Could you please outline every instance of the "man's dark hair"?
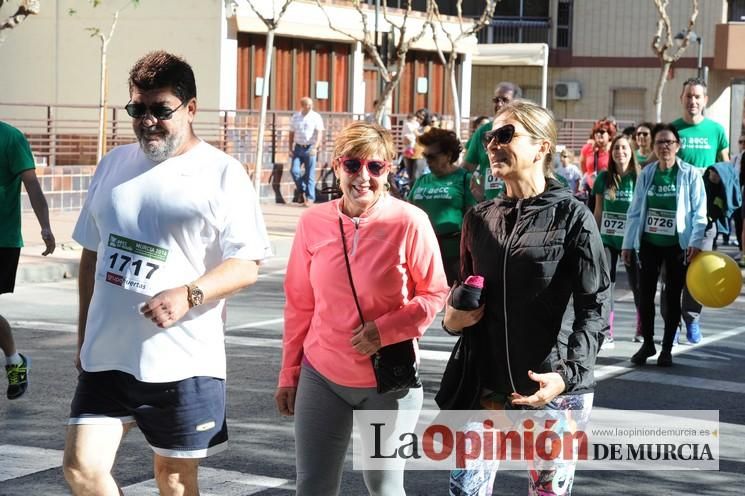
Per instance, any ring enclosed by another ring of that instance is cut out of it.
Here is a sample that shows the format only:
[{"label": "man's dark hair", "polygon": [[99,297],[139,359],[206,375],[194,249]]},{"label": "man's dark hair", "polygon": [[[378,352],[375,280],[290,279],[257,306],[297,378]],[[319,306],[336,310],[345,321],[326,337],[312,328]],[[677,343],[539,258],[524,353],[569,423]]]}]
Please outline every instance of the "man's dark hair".
[{"label": "man's dark hair", "polygon": [[685,80],[682,87],[684,92],[686,87],[690,85],[695,86],[702,86],[704,89],[704,93],[707,93],[707,86],[706,81],[702,78],[697,77],[693,77]]},{"label": "man's dark hair", "polygon": [[517,84],[509,81],[502,81],[495,86],[495,91],[502,89],[507,91],[511,91],[513,94],[513,99],[518,99],[522,98],[522,91],[521,87]]},{"label": "man's dark hair", "polygon": [[454,131],[438,128],[433,128],[418,137],[418,141],[421,145],[428,146],[437,145],[442,153],[450,154],[450,161],[455,162],[457,161],[463,148]]},{"label": "man's dark hair", "polygon": [[660,132],[665,131],[669,131],[673,133],[677,141],[680,142],[680,136],[677,128],[673,124],[669,123],[657,123],[651,130],[651,134],[653,142],[654,142],[656,135]]},{"label": "man's dark hair", "polygon": [[182,58],[163,51],[153,51],[138,60],[131,69],[129,75],[129,83],[130,95],[135,87],[142,91],[146,91],[164,88],[171,88],[172,92],[184,103],[196,97],[196,85],[193,71],[190,65]]},{"label": "man's dark hair", "polygon": [[625,135],[631,137],[635,136],[636,126],[627,126],[629,127],[625,127],[622,131],[622,135]]}]

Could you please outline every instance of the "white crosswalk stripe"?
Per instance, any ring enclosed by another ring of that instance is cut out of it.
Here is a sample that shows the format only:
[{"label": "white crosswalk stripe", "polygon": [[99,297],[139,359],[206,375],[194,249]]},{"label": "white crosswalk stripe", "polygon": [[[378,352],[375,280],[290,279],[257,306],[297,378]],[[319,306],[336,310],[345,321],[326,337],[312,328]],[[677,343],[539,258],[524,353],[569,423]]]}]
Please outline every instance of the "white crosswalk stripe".
[{"label": "white crosswalk stripe", "polygon": [[[267,489],[282,487],[289,490],[294,490],[294,484],[290,484],[290,480],[249,474],[233,471],[202,467],[199,471],[199,479],[200,495],[205,496],[248,496],[259,493]],[[126,496],[158,496],[158,490],[155,481],[152,479],[147,481],[124,487],[123,490]]]}]

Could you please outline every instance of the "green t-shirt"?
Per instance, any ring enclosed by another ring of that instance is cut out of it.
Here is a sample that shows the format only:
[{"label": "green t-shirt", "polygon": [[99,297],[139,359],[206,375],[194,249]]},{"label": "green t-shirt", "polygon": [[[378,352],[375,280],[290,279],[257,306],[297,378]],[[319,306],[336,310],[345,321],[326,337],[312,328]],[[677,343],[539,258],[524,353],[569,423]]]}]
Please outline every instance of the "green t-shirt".
[{"label": "green t-shirt", "polygon": [[700,170],[717,163],[719,152],[728,149],[729,145],[728,139],[722,126],[710,119],[706,118],[698,124],[688,124],[681,118],[671,123],[678,131],[681,141],[678,155],[682,160],[691,164]]},{"label": "green t-shirt", "polygon": [[0,247],[13,248],[19,248],[23,246],[21,227],[21,173],[30,169],[35,169],[35,162],[27,140],[19,130],[3,122],[0,122]]},{"label": "green t-shirt", "polygon": [[471,174],[460,168],[447,176],[439,177],[432,173],[421,176],[415,183],[408,196],[409,201],[426,212],[433,226],[435,232],[438,236],[446,235],[440,238],[443,257],[450,257],[459,256],[460,250],[460,236],[447,237],[447,235],[460,232],[465,211],[477,203],[469,190]]},{"label": "green t-shirt", "polygon": [[478,165],[478,170],[480,174],[480,180],[484,186],[484,199],[488,200],[504,196],[506,189],[504,183],[501,179],[494,177],[491,173],[491,169],[486,151],[482,143],[483,135],[492,129],[492,123],[486,123],[477,129],[469,140],[469,144],[467,148],[464,160],[469,163]]},{"label": "green t-shirt", "polygon": [[648,155],[643,155],[638,149],[633,152],[635,153],[638,164],[643,167],[646,163],[648,158]]},{"label": "green t-shirt", "polygon": [[600,229],[601,235],[604,245],[620,250],[622,249],[623,238],[627,224],[627,212],[631,203],[636,179],[633,174],[627,174],[622,177],[614,198],[611,198],[610,192],[606,182],[608,178],[608,171],[601,171],[595,180],[592,192],[593,195],[603,195],[603,205]]},{"label": "green t-shirt", "polygon": [[679,168],[677,164],[663,172],[657,167],[653,179],[652,185],[647,194],[647,210],[644,222],[644,230],[642,239],[654,245],[662,247],[678,245],[678,237],[676,225],[677,195],[677,185],[676,181]]}]

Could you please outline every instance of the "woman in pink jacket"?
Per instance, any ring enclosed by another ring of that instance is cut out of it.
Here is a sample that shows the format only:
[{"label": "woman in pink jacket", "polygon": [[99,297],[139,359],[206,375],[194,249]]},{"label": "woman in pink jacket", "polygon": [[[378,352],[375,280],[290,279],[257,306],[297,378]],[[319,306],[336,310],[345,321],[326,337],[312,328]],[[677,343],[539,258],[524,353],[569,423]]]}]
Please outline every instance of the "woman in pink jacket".
[{"label": "woman in pink jacket", "polygon": [[[395,151],[391,134],[377,125],[355,122],[340,132],[335,144],[333,167],[342,195],[340,199],[317,205],[307,211],[300,219],[289,260],[285,282],[286,299],[282,365],[275,398],[281,415],[295,415],[297,495],[334,495],[339,493],[343,463],[351,435],[354,410],[421,410],[423,395],[421,387],[378,394],[371,358],[381,347],[402,341],[420,338],[444,304],[448,289],[435,235],[427,216],[423,211],[387,194],[387,178]],[[369,494],[391,496],[404,495],[402,470],[363,471]],[[345,248],[364,323],[360,319],[349,280],[344,253]],[[342,242],[343,229],[346,249]]]}]

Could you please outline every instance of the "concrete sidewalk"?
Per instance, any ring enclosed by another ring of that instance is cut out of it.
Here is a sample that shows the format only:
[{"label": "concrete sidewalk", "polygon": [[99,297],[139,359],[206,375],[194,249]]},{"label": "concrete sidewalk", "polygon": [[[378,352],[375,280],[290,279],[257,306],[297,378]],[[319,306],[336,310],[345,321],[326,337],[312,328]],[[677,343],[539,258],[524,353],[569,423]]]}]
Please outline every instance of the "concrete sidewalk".
[{"label": "concrete sidewalk", "polygon": [[[50,223],[57,242],[56,251],[51,255],[46,257],[40,256],[46,247],[41,238],[40,229],[36,218],[32,212],[24,214],[22,220],[22,229],[24,242],[16,282],[16,284],[58,281],[67,278],[77,278],[80,255],[83,249],[71,238],[79,213],[78,211],[50,212]],[[308,209],[299,205],[289,204],[262,203],[262,209],[269,234],[273,244],[283,239],[287,240],[293,237],[299,216]]]}]

